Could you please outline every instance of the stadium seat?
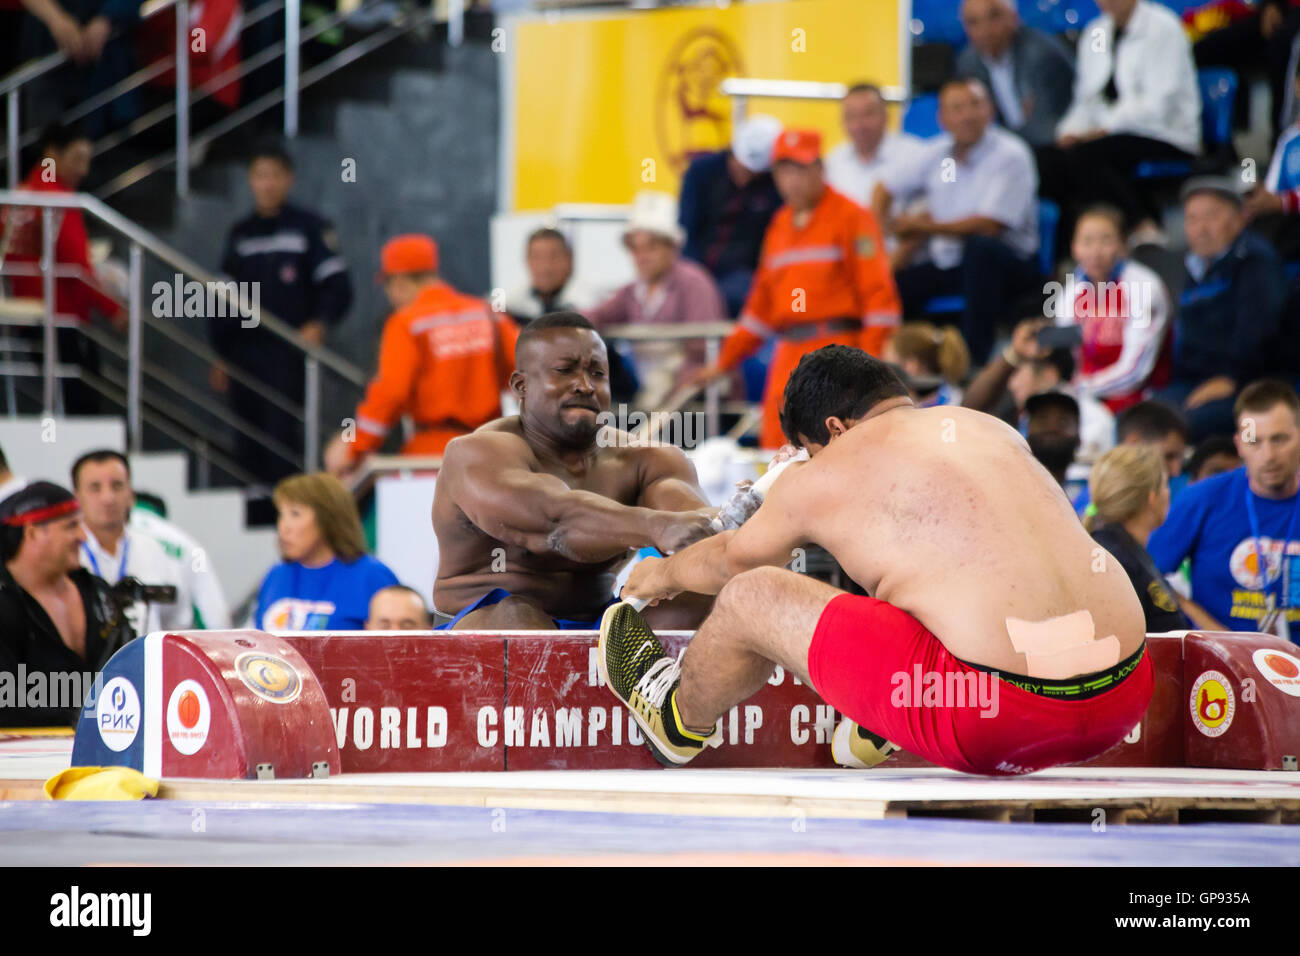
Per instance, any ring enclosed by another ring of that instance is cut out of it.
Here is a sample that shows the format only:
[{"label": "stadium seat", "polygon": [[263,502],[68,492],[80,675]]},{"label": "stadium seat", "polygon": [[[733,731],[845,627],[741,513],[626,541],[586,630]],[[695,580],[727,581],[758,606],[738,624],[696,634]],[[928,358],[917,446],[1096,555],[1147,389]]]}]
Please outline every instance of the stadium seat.
[{"label": "stadium seat", "polygon": [[[1044,275],[1051,275],[1055,265],[1055,247],[1056,231],[1060,216],[1060,207],[1050,200],[1040,199],[1038,204],[1039,254],[1040,269]],[[965,300],[963,295],[937,296],[927,301],[923,311],[928,315],[944,315],[963,311],[965,307]]]},{"label": "stadium seat", "polygon": [[912,96],[906,108],[902,123],[903,131],[921,138],[929,138],[942,132],[938,120],[938,94],[928,93]]},{"label": "stadium seat", "polygon": [[[1234,104],[1239,81],[1235,72],[1226,68],[1205,68],[1197,72],[1202,104],[1202,138],[1205,152],[1212,157],[1230,148],[1232,140],[1232,128]],[[1185,177],[1198,170],[1196,163],[1179,160],[1146,162],[1138,165],[1134,174],[1136,179],[1157,179]]]},{"label": "stadium seat", "polygon": [[966,44],[966,36],[959,17],[959,0],[913,0],[911,7],[913,43],[946,43],[958,51]]}]

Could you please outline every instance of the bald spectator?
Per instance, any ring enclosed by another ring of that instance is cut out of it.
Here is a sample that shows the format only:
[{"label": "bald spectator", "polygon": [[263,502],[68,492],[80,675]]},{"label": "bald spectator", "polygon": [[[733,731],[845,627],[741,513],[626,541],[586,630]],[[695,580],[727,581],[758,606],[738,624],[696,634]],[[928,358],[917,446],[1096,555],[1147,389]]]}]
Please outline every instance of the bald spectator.
[{"label": "bald spectator", "polygon": [[869,206],[875,185],[888,165],[914,162],[923,141],[909,134],[889,131],[886,105],[880,88],[872,84],[858,83],[850,87],[842,102],[842,119],[847,140],[828,153],[825,163],[827,181],[831,187],[864,207]]},{"label": "bald spectator", "polygon": [[1062,224],[1068,234],[1071,206],[1105,201],[1119,207],[1135,240],[1159,237],[1159,207],[1132,177],[1137,166],[1147,161],[1190,161],[1201,151],[1200,94],[1190,45],[1178,17],[1165,7],[1147,0],[1098,0],[1102,13],[1079,32],[1075,86],[1071,106],[1057,127],[1056,146],[1038,153],[1043,196],[1056,200],[1067,213]]},{"label": "bald spectator", "polygon": [[997,122],[1035,148],[1055,142],[1057,124],[1070,106],[1074,76],[1073,60],[1066,48],[1054,38],[1022,24],[1013,0],[964,0],[959,13],[969,42],[957,59],[957,75],[978,79],[991,91]]},{"label": "bald spectator", "polygon": [[[1042,279],[1036,257],[1038,242],[1036,191],[1037,181],[1032,153],[1021,139],[992,124],[992,105],[986,88],[977,80],[951,80],[939,92],[939,120],[946,133],[927,144],[915,162],[890,168],[874,188],[873,205],[877,218],[898,237],[899,246],[894,256],[895,277],[907,317],[919,317],[932,297],[962,295],[965,301],[960,324],[974,361],[985,362],[992,348],[997,323],[1020,295],[1040,290]],[[898,214],[899,205],[921,194],[927,199],[928,212]]]},{"label": "bald spectator", "polygon": [[541,227],[530,233],[526,242],[525,259],[528,276],[527,284],[507,290],[501,311],[506,312],[521,326],[542,315],[558,311],[580,311],[595,305],[596,295],[591,289],[573,278],[574,260],[572,248],[564,234],[553,227]]},{"label": "bald spectator", "polygon": [[[564,234],[553,227],[542,227],[531,233],[526,241],[526,265],[530,281],[507,291],[503,303],[493,303],[493,307],[505,312],[521,327],[541,316],[552,312],[588,310],[598,302],[595,292],[573,277],[574,261],[572,248]],[[614,402],[631,402],[637,388],[636,378],[617,349],[611,344],[609,348],[609,364],[611,397]]]},{"label": "bald spectator", "polygon": [[[1211,434],[1233,433],[1233,402],[1244,385],[1266,374],[1288,372],[1275,366],[1288,350],[1282,338],[1282,313],[1286,291],[1284,274],[1276,253],[1266,241],[1245,229],[1241,198],[1233,181],[1225,177],[1196,177],[1186,183],[1183,190],[1184,225],[1188,247],[1179,314],[1176,321],[1174,358],[1170,384],[1155,396],[1181,408],[1189,421],[1189,438],[1196,443]],[[1291,369],[1287,377],[1294,379],[1297,370]]]},{"label": "bald spectator", "polygon": [[781,202],[770,172],[772,146],[781,129],[780,120],[761,114],[748,117],[736,126],[729,149],[702,155],[692,161],[683,178],[680,199],[679,223],[686,233],[681,255],[707,269],[717,282],[726,304],[726,316],[738,315],[747,296],[758,261],[763,234]]},{"label": "bald spectator", "polygon": [[[721,294],[709,273],[701,266],[680,256],[685,234],[678,222],[676,200],[668,193],[645,191],[637,194],[622,240],[633,260],[637,278],[586,314],[594,326],[600,327],[628,324],[661,324],[713,322],[727,317]],[[674,342],[640,342],[633,349],[642,386],[636,403],[642,408],[658,408],[681,381],[704,365],[704,350],[702,341],[685,346]]]},{"label": "bald spectator", "polygon": [[423,599],[417,591],[405,585],[390,585],[375,592],[371,597],[365,630],[398,631],[427,630],[431,628],[431,619]]}]

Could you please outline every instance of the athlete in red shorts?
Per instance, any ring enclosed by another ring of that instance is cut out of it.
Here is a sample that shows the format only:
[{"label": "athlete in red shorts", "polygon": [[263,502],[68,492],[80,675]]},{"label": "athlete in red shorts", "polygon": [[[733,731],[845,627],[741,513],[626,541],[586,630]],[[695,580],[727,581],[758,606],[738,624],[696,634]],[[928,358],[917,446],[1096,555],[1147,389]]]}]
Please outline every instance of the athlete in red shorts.
[{"label": "athlete in red shorts", "polygon": [[[778,664],[798,675],[850,720],[837,730],[836,757],[843,763],[872,766],[898,745],[947,768],[983,774],[1017,774],[1088,759],[1109,749],[1139,722],[1151,698],[1152,677],[1140,604],[1123,568],[1085,533],[1064,494],[1016,432],[992,416],[951,406],[917,409],[890,368],[857,349],[832,345],[804,357],[787,386],[781,424],[791,441],[808,449],[810,460],[789,464],[750,521],[661,560],[647,558],[630,576],[623,598],[653,603],[684,591],[718,595],[713,610],[681,657],[672,660],[629,603],[614,605],[603,617],[599,661],[608,685],[633,711],[659,761],[678,766],[697,756],[724,712],[757,692]],[[822,546],[874,597],[855,596],[784,568],[808,543]]]}]

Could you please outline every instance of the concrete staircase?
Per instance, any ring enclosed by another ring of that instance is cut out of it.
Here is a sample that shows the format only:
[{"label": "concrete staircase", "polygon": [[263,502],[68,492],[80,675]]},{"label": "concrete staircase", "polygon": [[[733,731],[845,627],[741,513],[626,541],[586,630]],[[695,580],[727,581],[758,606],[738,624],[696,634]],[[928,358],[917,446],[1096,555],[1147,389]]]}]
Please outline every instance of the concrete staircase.
[{"label": "concrete staircase", "polygon": [[[354,304],[346,320],[331,332],[327,345],[367,372],[375,368],[380,329],[390,308],[374,280],[381,243],[399,232],[424,232],[440,242],[441,271],[454,286],[482,294],[490,288],[490,219],[495,210],[498,125],[497,55],[490,50],[491,18],[470,16],[463,46],[447,48],[443,28],[424,39],[409,33],[304,91],[299,137],[288,144],[298,169],[292,201],[318,212],[334,222],[354,287]],[[275,130],[279,117],[268,113],[255,128],[233,133],[214,143],[203,164],[192,172],[192,195],[181,201],[169,195],[170,173],[160,173],[113,197],[111,204],[202,265],[217,271],[227,230],[251,210],[244,157],[261,130]],[[201,389],[203,402],[167,398],[206,426],[211,442],[229,448],[234,434],[207,409],[225,401],[207,389],[207,366],[160,334],[145,333],[146,357]],[[324,376],[322,430],[326,435],[354,411],[361,389],[326,370]],[[157,263],[146,260],[146,287],[174,278]],[[177,448],[176,443],[146,427],[146,448]],[[190,319],[185,331],[207,341],[202,320]],[[355,182],[343,182],[343,161],[355,162]]]}]

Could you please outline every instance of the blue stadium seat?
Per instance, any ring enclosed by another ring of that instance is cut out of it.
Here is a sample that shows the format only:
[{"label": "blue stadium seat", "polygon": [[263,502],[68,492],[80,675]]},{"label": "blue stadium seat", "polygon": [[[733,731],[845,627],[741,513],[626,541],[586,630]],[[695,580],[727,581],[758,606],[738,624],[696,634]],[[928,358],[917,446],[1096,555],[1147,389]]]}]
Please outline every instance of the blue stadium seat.
[{"label": "blue stadium seat", "polygon": [[938,120],[938,94],[928,93],[913,96],[906,107],[902,123],[903,131],[922,138],[929,138],[942,132]]},{"label": "blue stadium seat", "polygon": [[747,401],[754,403],[761,402],[769,368],[777,339],[771,339],[758,352],[744,361],[741,366]]},{"label": "blue stadium seat", "polygon": [[[1060,210],[1058,205],[1050,200],[1040,199],[1038,203],[1039,253],[1040,269],[1044,275],[1050,275],[1055,265],[1055,247],[1056,231],[1060,217]],[[965,299],[961,294],[935,297],[925,303],[924,312],[928,315],[943,315],[961,312],[965,307]]]},{"label": "blue stadium seat", "polygon": [[1052,274],[1055,265],[1055,249],[1056,233],[1061,214],[1059,206],[1051,200],[1040,199],[1038,204],[1039,250],[1040,269],[1044,276]]},{"label": "blue stadium seat", "polygon": [[911,10],[912,20],[911,29],[916,43],[944,43],[953,47],[954,51],[958,51],[966,44],[966,36],[959,17],[960,0],[912,0]]},{"label": "blue stadium seat", "polygon": [[[1239,80],[1233,70],[1225,68],[1206,68],[1197,71],[1202,104],[1202,140],[1207,152],[1212,153],[1231,144],[1234,104]],[[1192,172],[1192,164],[1182,160],[1148,162],[1137,165],[1134,175],[1138,179],[1155,179],[1184,177]]]}]

